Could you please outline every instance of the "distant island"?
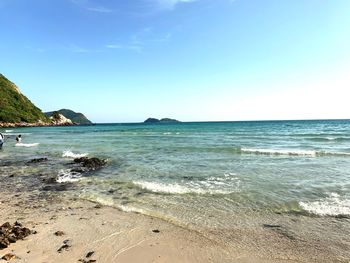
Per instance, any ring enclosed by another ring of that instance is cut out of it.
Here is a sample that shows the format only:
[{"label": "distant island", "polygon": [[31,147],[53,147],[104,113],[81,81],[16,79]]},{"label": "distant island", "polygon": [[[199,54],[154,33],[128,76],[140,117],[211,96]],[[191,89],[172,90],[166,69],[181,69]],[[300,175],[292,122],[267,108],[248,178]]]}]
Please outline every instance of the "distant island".
[{"label": "distant island", "polygon": [[175,120],[177,119],[165,118],[160,119],[154,118],[149,118],[145,120],[144,123],[154,124],[157,123],[178,123],[181,121]]},{"label": "distant island", "polygon": [[75,112],[71,110],[63,109],[56,112],[49,112],[45,114],[37,107],[25,96],[21,92],[19,88],[2,74],[0,74],[0,127],[21,127],[44,126],[60,126],[81,125],[92,124],[83,114]]}]

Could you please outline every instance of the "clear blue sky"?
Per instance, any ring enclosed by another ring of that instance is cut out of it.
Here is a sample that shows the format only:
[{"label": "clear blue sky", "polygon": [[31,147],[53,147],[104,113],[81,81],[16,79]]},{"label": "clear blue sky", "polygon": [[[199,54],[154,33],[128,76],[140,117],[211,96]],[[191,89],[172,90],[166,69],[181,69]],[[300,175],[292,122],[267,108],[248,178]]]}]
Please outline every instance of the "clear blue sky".
[{"label": "clear blue sky", "polygon": [[67,108],[82,112],[95,122],[137,122],[149,117],[171,117],[186,121],[218,120],[291,119],[316,118],[350,118],[349,104],[350,80],[350,1],[343,0],[154,0],[0,0],[0,71],[19,86],[24,94],[44,111]]}]

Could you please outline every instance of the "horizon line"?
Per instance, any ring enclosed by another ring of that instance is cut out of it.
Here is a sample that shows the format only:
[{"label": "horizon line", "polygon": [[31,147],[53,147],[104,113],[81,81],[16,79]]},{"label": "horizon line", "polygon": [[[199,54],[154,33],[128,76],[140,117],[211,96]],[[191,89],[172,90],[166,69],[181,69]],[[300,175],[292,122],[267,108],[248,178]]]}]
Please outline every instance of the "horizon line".
[{"label": "horizon line", "polygon": [[144,121],[138,122],[93,122],[93,125],[99,125],[118,124],[145,124],[149,125],[158,124],[166,124],[187,123],[214,123],[235,122],[272,122],[293,121],[350,121],[350,118],[345,118],[347,119],[341,118],[336,118],[328,119],[330,118],[323,119],[319,119],[315,118],[317,119],[273,119],[253,120],[232,120],[228,121],[224,120],[220,121],[209,121],[211,120],[205,121],[181,121],[173,122],[153,123],[145,123]]}]

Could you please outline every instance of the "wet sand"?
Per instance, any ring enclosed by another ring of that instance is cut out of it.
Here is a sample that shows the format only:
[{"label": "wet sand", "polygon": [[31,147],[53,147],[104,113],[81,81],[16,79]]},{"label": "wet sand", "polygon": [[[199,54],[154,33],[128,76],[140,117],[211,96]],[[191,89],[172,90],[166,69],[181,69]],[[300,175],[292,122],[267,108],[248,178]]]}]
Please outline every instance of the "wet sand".
[{"label": "wet sand", "polygon": [[[0,257],[11,252],[17,257],[10,262],[80,262],[115,262],[236,262],[240,263],[261,262],[296,262],[298,261],[260,259],[249,256],[229,245],[221,244],[209,239],[198,233],[171,224],[162,220],[134,213],[126,213],[110,207],[101,206],[91,202],[79,200],[66,200],[58,198],[49,200],[43,199],[31,200],[31,197],[24,193],[12,193],[6,192],[1,195],[0,209],[1,213],[0,217],[1,223],[19,221],[26,227],[36,232],[0,251]],[[94,253],[90,257],[86,257],[90,251]],[[57,230],[63,232],[56,235]]]}]

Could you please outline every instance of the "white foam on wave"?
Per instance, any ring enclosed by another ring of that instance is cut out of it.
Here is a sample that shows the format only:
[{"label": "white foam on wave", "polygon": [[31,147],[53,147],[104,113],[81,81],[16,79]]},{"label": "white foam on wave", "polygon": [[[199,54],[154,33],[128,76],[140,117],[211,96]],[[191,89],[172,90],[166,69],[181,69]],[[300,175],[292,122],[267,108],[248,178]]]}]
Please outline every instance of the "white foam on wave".
[{"label": "white foam on wave", "polygon": [[305,150],[291,150],[265,149],[245,148],[241,148],[240,151],[242,153],[252,154],[269,155],[279,155],[300,156],[318,157],[323,156],[335,156],[342,157],[340,156],[346,157],[350,156],[350,152],[329,152],[325,151]]},{"label": "white foam on wave", "polygon": [[143,189],[156,193],[177,194],[229,194],[234,192],[238,192],[240,187],[240,182],[238,178],[231,176],[234,174],[226,174],[224,178],[218,177],[210,177],[205,180],[201,181],[195,181],[176,183],[146,182],[148,181],[134,181],[133,183]]},{"label": "white foam on wave", "polygon": [[72,172],[69,170],[60,170],[56,178],[56,182],[60,183],[73,182],[79,181],[81,178],[81,174],[77,172]]},{"label": "white foam on wave", "polygon": [[193,192],[194,193],[201,193],[203,192],[198,190],[200,189],[189,189],[188,187],[182,186],[178,184],[168,184],[152,182],[138,181],[133,181],[134,184],[139,186],[143,189],[149,190],[153,192],[163,193],[176,194],[184,194]]},{"label": "white foam on wave", "polygon": [[5,130],[5,133],[9,133],[13,132],[13,130]]},{"label": "white foam on wave", "polygon": [[268,155],[283,155],[302,156],[310,156],[315,157],[317,154],[317,152],[312,150],[286,150],[266,149],[262,149],[246,148],[242,148],[241,151],[243,153],[265,154]]},{"label": "white foam on wave", "polygon": [[331,193],[330,196],[324,199],[318,201],[310,202],[299,202],[299,205],[305,210],[311,213],[323,216],[329,216],[346,215],[350,215],[350,200],[348,199],[342,199],[339,195],[335,193]]},{"label": "white foam on wave", "polygon": [[130,207],[132,206],[119,205],[118,208],[123,211],[126,212],[138,213],[147,215],[147,213],[145,212],[146,211],[140,208]]},{"label": "white foam on wave", "polygon": [[169,132],[164,132],[163,135],[171,135],[173,133]]},{"label": "white foam on wave", "polygon": [[81,153],[83,154],[74,153],[71,151],[64,151],[62,155],[62,157],[69,158],[80,158],[85,157],[89,154],[87,153]]},{"label": "white foam on wave", "polygon": [[15,146],[18,147],[34,147],[39,145],[39,143],[33,143],[29,144],[23,143],[16,143]]}]

